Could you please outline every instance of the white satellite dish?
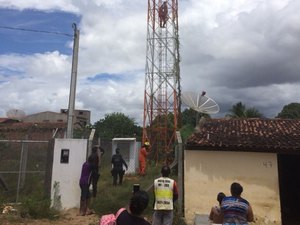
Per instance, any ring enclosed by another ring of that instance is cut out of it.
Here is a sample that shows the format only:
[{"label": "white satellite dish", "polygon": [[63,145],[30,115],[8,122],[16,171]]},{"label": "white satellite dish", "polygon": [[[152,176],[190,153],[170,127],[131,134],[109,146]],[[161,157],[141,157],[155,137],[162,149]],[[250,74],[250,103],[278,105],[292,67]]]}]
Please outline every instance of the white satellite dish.
[{"label": "white satellite dish", "polygon": [[25,117],[26,115],[24,111],[23,110],[15,109],[11,109],[7,111],[6,114],[8,118],[13,119],[20,119]]},{"label": "white satellite dish", "polygon": [[204,91],[198,94],[197,94],[193,92],[183,92],[181,96],[181,98],[182,102],[192,109],[198,112],[208,114],[215,114],[219,112],[221,110],[220,109],[217,103],[212,99],[206,95],[206,91],[205,93]]}]

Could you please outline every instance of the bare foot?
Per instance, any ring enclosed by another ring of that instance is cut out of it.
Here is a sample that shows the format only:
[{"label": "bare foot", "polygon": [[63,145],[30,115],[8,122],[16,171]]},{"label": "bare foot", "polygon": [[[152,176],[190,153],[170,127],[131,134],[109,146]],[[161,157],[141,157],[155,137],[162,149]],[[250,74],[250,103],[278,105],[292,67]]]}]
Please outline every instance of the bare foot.
[{"label": "bare foot", "polygon": [[86,213],[86,215],[90,215],[95,214],[95,211],[93,210],[88,209]]}]

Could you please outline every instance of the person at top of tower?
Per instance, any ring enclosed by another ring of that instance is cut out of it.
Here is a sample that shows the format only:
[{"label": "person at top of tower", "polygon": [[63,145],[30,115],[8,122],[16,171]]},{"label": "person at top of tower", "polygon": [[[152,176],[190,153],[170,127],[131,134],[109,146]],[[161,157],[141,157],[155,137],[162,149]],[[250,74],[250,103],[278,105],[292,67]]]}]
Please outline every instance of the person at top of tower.
[{"label": "person at top of tower", "polygon": [[165,28],[166,27],[166,23],[168,19],[168,10],[167,1],[164,1],[159,8],[159,13],[158,11],[160,26],[161,28]]}]

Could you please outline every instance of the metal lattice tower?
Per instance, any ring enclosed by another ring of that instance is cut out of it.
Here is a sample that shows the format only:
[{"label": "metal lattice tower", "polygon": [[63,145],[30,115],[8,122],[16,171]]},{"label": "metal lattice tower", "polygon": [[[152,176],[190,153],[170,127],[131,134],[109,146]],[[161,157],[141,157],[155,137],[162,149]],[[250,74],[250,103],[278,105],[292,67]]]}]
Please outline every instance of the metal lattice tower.
[{"label": "metal lattice tower", "polygon": [[[152,151],[156,160],[160,157],[160,153],[167,153],[172,150],[175,139],[178,126],[178,120],[181,106],[180,95],[179,41],[178,32],[178,0],[169,0],[165,1],[159,0],[148,0],[147,33],[147,44],[146,57],[145,80],[144,105],[143,138],[143,142],[150,141]],[[162,15],[162,10],[165,5],[164,15]]]}]

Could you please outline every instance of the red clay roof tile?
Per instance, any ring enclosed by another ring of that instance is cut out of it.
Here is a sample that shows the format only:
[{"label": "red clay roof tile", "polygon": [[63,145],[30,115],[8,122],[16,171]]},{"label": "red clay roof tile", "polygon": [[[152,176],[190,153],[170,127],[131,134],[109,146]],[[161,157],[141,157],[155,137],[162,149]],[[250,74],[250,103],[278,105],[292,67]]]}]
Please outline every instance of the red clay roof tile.
[{"label": "red clay roof tile", "polygon": [[250,151],[254,151],[292,153],[300,154],[300,120],[284,119],[207,119],[198,130],[198,131],[191,135],[186,142],[186,149],[197,150],[197,149],[201,150]]}]

